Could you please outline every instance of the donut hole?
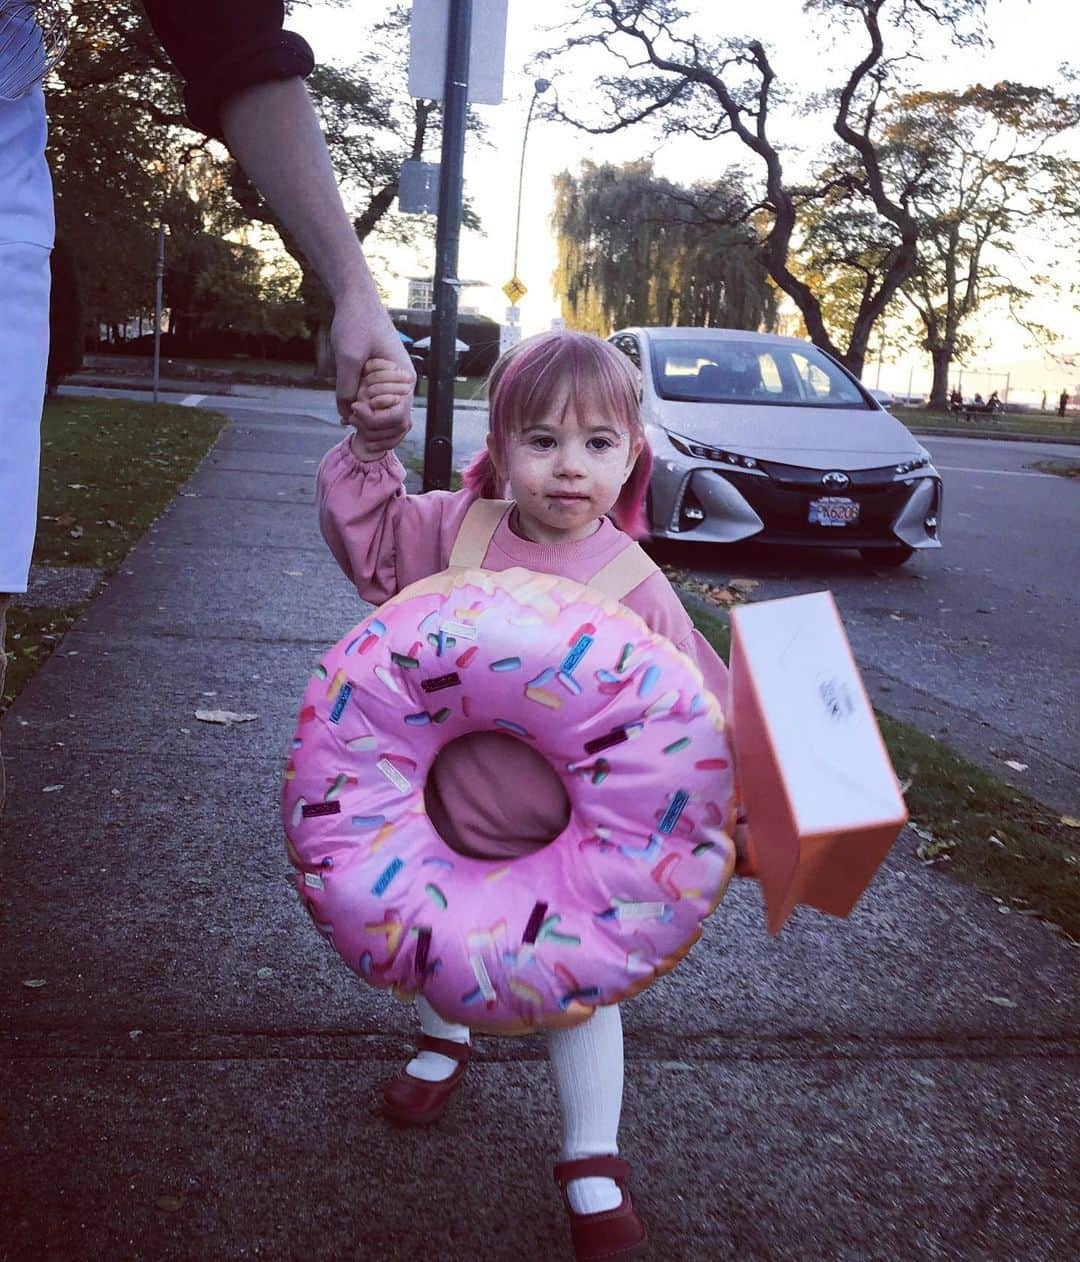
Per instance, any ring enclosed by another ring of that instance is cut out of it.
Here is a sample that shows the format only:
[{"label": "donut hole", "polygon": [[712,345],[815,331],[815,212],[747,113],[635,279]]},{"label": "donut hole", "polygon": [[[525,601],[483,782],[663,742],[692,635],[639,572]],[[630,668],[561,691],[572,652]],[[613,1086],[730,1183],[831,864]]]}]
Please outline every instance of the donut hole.
[{"label": "donut hole", "polygon": [[432,766],[425,785],[425,806],[434,827],[449,848],[466,857],[496,861],[518,858],[543,848],[557,838],[569,823],[571,806],[564,784],[548,760],[510,733],[479,731],[455,739],[441,749]]}]

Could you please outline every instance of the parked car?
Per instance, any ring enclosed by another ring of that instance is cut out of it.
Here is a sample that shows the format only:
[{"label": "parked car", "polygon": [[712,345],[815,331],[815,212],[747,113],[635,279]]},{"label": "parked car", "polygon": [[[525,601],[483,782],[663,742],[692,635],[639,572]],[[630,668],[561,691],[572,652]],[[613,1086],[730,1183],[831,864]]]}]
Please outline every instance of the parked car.
[{"label": "parked car", "polygon": [[891,392],[877,388],[865,388],[867,391],[882,407],[887,409],[896,404],[897,399]]},{"label": "parked car", "polygon": [[750,540],[770,543],[855,548],[874,564],[901,565],[917,550],[938,548],[943,485],[926,449],[842,366],[806,340],[736,330],[652,327],[622,329],[609,339],[642,369],[642,414],[655,461],[647,505],[654,537],[720,543]]}]

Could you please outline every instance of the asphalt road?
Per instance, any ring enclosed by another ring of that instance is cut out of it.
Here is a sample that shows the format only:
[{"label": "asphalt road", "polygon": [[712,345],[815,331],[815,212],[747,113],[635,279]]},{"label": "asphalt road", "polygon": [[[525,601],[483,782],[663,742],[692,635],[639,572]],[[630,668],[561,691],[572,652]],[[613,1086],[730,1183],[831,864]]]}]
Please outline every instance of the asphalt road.
[{"label": "asphalt road", "polygon": [[[1075,700],[1080,694],[1080,587],[1080,481],[1033,468],[1037,462],[1080,463],[1080,447],[932,436],[923,440],[946,482],[942,550],[919,554],[900,569],[874,569],[853,552],[663,544],[656,557],[699,577],[722,583],[735,576],[759,580],[753,600],[828,589],[833,592],[872,698],[881,709],[947,741],[958,750],[1052,806],[1080,815],[1080,725]],[[337,425],[332,395],[324,391],[246,388],[252,397],[165,396],[190,405],[303,413]],[[461,468],[484,441],[486,411],[461,408],[454,415],[454,467]],[[417,456],[422,450],[425,412],[417,407],[406,447]],[[72,393],[107,394],[111,392],[77,388]],[[149,397],[129,391],[114,391],[128,398]]]}]

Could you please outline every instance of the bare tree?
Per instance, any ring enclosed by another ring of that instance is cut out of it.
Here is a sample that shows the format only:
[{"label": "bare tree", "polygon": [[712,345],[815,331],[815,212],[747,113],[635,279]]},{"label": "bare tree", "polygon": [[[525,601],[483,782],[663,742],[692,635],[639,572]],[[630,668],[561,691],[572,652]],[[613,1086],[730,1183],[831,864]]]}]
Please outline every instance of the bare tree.
[{"label": "bare tree", "polygon": [[[563,44],[542,57],[570,70],[579,51],[603,46],[623,67],[596,80],[601,100],[587,115],[567,108],[558,96],[547,112],[593,134],[610,134],[648,121],[657,124],[665,135],[690,134],[707,140],[731,134],[757,156],[764,168],[763,196],[746,214],[765,213],[762,257],[772,279],[798,306],[812,341],[861,375],[872,328],[916,267],[919,224],[908,202],[892,192],[882,168],[879,105],[891,84],[902,83],[928,28],[938,29],[957,45],[979,42],[985,0],[807,0],[804,7],[809,25],[819,34],[832,36],[844,66],[836,86],[807,103],[804,109],[826,113],[831,132],[852,156],[851,169],[838,174],[829,162],[796,181],[785,172],[784,159],[792,150],[773,136],[778,109],[790,101],[764,43],[750,36],[713,39],[692,31],[688,14],[671,0],[582,0]],[[863,287],[845,347],[836,346],[825,319],[821,292],[788,264],[799,239],[802,211],[813,203],[846,195],[870,205],[887,247],[870,282]]]}]

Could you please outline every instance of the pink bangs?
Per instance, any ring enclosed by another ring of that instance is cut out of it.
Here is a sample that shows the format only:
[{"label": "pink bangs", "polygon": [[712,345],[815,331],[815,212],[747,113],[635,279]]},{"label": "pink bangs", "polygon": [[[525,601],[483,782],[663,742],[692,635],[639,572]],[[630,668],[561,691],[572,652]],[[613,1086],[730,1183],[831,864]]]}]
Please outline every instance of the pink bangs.
[{"label": "pink bangs", "polygon": [[[616,525],[633,538],[646,538],[649,533],[644,503],[652,468],[652,454],[645,439],[640,417],[638,369],[613,345],[587,333],[556,331],[525,339],[505,353],[495,365],[488,380],[489,426],[499,466],[506,468],[509,441],[528,419],[548,409],[553,401],[574,399],[578,405],[604,413],[621,430],[642,441],[641,452],[610,514]],[[485,498],[500,498],[505,489],[499,486],[495,465],[485,449],[477,455],[463,473],[463,485]]]}]

